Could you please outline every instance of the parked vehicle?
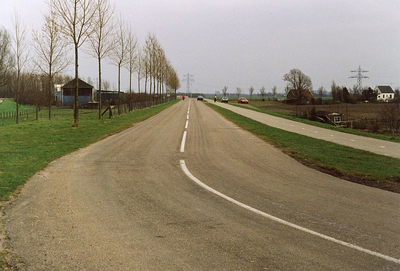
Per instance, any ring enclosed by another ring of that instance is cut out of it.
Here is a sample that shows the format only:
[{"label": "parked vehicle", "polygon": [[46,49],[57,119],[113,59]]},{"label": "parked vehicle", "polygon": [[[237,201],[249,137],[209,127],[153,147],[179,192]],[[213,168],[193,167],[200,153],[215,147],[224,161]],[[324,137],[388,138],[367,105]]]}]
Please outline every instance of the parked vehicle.
[{"label": "parked vehicle", "polygon": [[222,103],[228,103],[228,97],[222,97],[221,100]]},{"label": "parked vehicle", "polygon": [[238,103],[244,104],[248,104],[248,100],[244,97],[240,97],[238,100]]},{"label": "parked vehicle", "polygon": [[202,95],[199,95],[197,98],[197,100],[199,100],[203,101],[203,99],[204,99]]}]

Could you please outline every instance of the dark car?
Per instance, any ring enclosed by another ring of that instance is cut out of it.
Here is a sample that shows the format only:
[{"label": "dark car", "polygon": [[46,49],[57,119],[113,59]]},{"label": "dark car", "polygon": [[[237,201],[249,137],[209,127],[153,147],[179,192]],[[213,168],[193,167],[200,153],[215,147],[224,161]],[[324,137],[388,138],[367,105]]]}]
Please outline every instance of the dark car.
[{"label": "dark car", "polygon": [[247,104],[248,104],[248,100],[244,97],[240,97],[238,100],[238,103]]},{"label": "dark car", "polygon": [[203,99],[204,99],[202,95],[199,95],[197,98],[197,100],[199,100],[203,101]]},{"label": "dark car", "polygon": [[222,103],[228,103],[228,97],[222,97],[221,100]]}]

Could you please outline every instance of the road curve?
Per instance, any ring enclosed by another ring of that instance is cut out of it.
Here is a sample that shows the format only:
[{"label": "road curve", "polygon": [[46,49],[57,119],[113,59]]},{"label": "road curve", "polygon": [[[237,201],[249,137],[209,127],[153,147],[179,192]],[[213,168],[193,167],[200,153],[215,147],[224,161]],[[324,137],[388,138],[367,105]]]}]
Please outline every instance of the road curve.
[{"label": "road curve", "polygon": [[[53,162],[43,171],[35,175],[25,186],[18,198],[6,208],[5,226],[12,250],[25,260],[28,270],[289,270],[398,270],[398,263],[323,239],[259,215],[232,203],[210,192],[192,181],[181,169],[181,161],[185,161],[187,168],[198,180],[229,197],[270,215],[319,233],[387,256],[391,259],[400,259],[400,228],[400,196],[394,193],[350,183],[305,167],[258,138],[230,123],[201,102],[189,99],[173,106],[154,117],[127,130]],[[186,137],[184,144],[182,139],[185,131]]]},{"label": "road curve", "polygon": [[400,159],[400,143],[393,142],[366,137],[354,135],[337,131],[322,128],[286,119],[277,117],[267,114],[258,112],[241,107],[233,106],[229,104],[215,103],[210,100],[206,100],[209,102],[229,110],[270,126],[287,131],[303,135],[310,137],[327,141],[346,146],[371,152],[376,154],[388,156]]}]

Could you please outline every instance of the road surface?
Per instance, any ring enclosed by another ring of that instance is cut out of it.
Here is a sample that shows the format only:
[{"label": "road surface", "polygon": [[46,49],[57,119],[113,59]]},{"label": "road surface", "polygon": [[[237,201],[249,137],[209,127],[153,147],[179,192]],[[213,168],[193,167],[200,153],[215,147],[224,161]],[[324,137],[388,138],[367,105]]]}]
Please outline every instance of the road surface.
[{"label": "road surface", "polygon": [[25,186],[18,198],[5,209],[5,228],[12,250],[23,258],[28,270],[337,270],[400,270],[400,195],[352,183],[309,169],[258,138],[229,122],[201,102],[188,99],[175,105],[150,119],[122,132],[53,162],[43,171],[35,175]]},{"label": "road surface", "polygon": [[267,114],[258,112],[241,107],[233,106],[229,104],[220,103],[220,102],[215,103],[211,100],[206,100],[209,102],[247,117],[270,126],[291,132],[327,141],[346,146],[367,151],[381,155],[389,156],[400,159],[400,143],[393,142],[355,135],[318,127],[290,120],[277,117]]}]

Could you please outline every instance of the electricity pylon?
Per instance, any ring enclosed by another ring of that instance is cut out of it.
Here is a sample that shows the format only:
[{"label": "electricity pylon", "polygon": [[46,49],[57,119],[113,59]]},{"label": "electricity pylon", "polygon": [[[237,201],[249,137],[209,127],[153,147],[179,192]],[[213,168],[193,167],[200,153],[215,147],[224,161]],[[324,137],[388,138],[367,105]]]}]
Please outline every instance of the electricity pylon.
[{"label": "electricity pylon", "polygon": [[369,78],[369,77],[362,74],[362,73],[367,72],[369,71],[364,70],[363,71],[359,65],[359,68],[356,70],[350,71],[353,72],[357,72],[357,75],[349,77],[350,78],[357,78],[357,85],[358,91],[362,92],[362,79],[365,78]]},{"label": "electricity pylon", "polygon": [[187,91],[186,95],[189,97],[191,96],[190,93],[191,95],[190,90],[190,86],[193,81],[194,83],[194,79],[192,79],[194,75],[192,75],[188,73],[189,74],[184,75],[185,79],[182,80],[185,82],[187,82]]}]

